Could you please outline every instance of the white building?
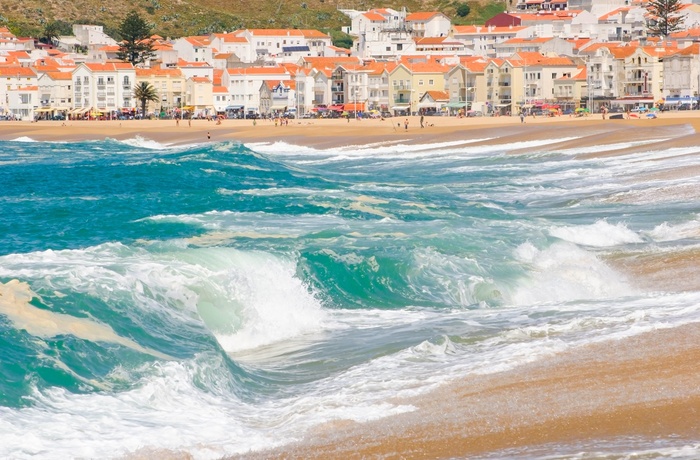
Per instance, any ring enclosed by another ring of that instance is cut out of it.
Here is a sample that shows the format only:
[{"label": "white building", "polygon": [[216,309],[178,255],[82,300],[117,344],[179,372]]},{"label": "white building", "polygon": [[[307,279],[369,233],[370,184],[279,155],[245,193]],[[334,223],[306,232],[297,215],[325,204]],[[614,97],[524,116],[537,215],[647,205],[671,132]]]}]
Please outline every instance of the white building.
[{"label": "white building", "polygon": [[438,12],[415,12],[407,15],[405,20],[407,25],[411,30],[414,37],[418,38],[427,37],[447,37],[452,27],[450,19],[442,13]]},{"label": "white building", "polygon": [[238,37],[244,38],[250,45],[254,52],[254,56],[246,56],[245,62],[262,62],[293,63],[304,57],[323,56],[326,48],[332,45],[331,37],[317,30],[311,29],[246,29],[233,32]]},{"label": "white building", "polygon": [[88,25],[74,24],[72,28],[73,34],[81,46],[87,48],[91,45],[117,45],[117,42],[111,37],[104,33],[102,26],[96,25]]},{"label": "white building", "polygon": [[190,36],[176,39],[173,43],[173,48],[178,54],[179,59],[189,62],[202,63],[211,63],[213,54],[213,49],[211,45],[211,41],[209,36]]},{"label": "white building", "polygon": [[509,26],[505,27],[478,25],[473,25],[457,26],[452,27],[452,37],[456,40],[465,44],[465,47],[470,50],[472,54],[483,56],[495,56],[494,46],[499,43],[515,38],[526,38],[532,36],[532,28],[525,26]]},{"label": "white building", "polygon": [[213,34],[210,36],[211,44],[219,53],[224,54],[231,53],[235,55],[241,62],[250,63],[254,62],[257,56],[254,48],[246,37],[237,35],[234,33],[222,33],[218,34]]},{"label": "white building", "polygon": [[72,87],[73,81],[71,72],[46,72],[40,74],[38,78],[39,100],[39,110],[50,115],[67,112],[72,109],[72,100],[73,96]]},{"label": "white building", "polygon": [[17,118],[25,120],[32,120],[34,117],[34,110],[39,107],[39,95],[37,83],[37,75],[31,68],[18,66],[9,66],[7,67],[0,67],[0,115],[11,115]]},{"label": "white building", "polygon": [[136,82],[136,75],[134,67],[130,63],[116,62],[114,63],[80,63],[72,73],[73,85],[73,101],[74,113],[81,109],[83,113],[93,109],[105,113],[112,111],[117,111],[123,108],[132,108],[136,106],[133,97],[133,88]]},{"label": "white building", "polygon": [[255,66],[251,67],[235,68],[226,69],[222,76],[222,86],[226,87],[231,97],[231,107],[235,110],[241,110],[246,113],[260,113],[260,89],[263,82],[273,80],[277,81],[284,80],[290,80],[291,76],[289,72],[283,67],[266,67]]}]

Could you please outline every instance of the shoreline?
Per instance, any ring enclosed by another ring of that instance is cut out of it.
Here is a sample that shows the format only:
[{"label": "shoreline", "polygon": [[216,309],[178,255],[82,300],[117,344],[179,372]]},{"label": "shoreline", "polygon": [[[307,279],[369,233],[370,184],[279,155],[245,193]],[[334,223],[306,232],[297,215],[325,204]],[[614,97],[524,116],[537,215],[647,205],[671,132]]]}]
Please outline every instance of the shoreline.
[{"label": "shoreline", "polygon": [[511,449],[544,447],[549,454],[572,448],[579,443],[603,444],[633,437],[643,437],[647,440],[674,440],[676,445],[697,442],[700,429],[700,370],[695,364],[700,356],[700,322],[676,328],[661,329],[620,340],[612,340],[588,345],[557,354],[549,358],[496,374],[473,375],[410,401],[394,401],[415,405],[416,411],[360,424],[352,422],[336,422],[307,435],[308,439],[281,448],[235,456],[228,458],[299,458],[312,459],[335,458],[460,458],[498,453]]},{"label": "shoreline", "polygon": [[[404,117],[356,120],[330,119],[290,120],[288,126],[276,126],[268,120],[225,120],[218,126],[215,121],[193,120],[190,125],[186,119],[177,124],[174,120],[76,121],[0,122],[0,140],[13,140],[24,137],[37,141],[57,141],[70,142],[111,139],[124,140],[139,137],[172,146],[211,142],[270,142],[281,141],[296,145],[323,148],[384,142],[391,143],[429,143],[490,138],[489,143],[512,142],[539,139],[550,139],[575,137],[584,139],[574,144],[586,146],[594,145],[602,139],[611,143],[661,137],[667,129],[672,138],[667,141],[675,145],[700,145],[700,111],[664,112],[656,119],[605,120],[599,115],[578,118],[570,116],[529,118],[523,124],[518,117],[481,117],[477,118],[425,117],[426,128],[421,128],[419,117],[409,116],[409,129],[403,127]],[[596,140],[584,138],[595,134],[600,136]]]}]

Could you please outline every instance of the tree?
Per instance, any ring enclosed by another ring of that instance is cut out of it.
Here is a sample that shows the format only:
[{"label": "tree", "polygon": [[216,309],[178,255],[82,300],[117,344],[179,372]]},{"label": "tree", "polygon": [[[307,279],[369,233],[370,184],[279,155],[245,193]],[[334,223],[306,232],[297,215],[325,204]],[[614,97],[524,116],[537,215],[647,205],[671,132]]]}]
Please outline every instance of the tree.
[{"label": "tree", "polygon": [[647,26],[648,32],[652,35],[665,37],[674,32],[682,30],[683,26],[684,16],[678,12],[684,7],[680,0],[650,0],[647,5],[646,8],[649,13],[651,18]]},{"label": "tree", "polygon": [[457,6],[456,10],[456,14],[461,17],[465,17],[470,14],[470,9],[469,5],[465,3],[462,3]]},{"label": "tree", "polygon": [[148,25],[139,15],[136,11],[131,11],[119,26],[119,33],[122,39],[119,46],[119,50],[117,54],[118,59],[128,62],[135,66],[144,63],[155,56],[151,38],[151,29]]},{"label": "tree", "polygon": [[141,102],[142,114],[143,118],[146,118],[146,106],[148,102],[157,102],[160,100],[157,91],[155,87],[149,83],[145,82],[141,82],[134,87],[134,98]]},{"label": "tree", "polygon": [[53,44],[54,40],[58,39],[60,32],[60,27],[57,21],[53,21],[46,24],[43,30],[41,39],[39,40],[43,43],[48,44]]}]

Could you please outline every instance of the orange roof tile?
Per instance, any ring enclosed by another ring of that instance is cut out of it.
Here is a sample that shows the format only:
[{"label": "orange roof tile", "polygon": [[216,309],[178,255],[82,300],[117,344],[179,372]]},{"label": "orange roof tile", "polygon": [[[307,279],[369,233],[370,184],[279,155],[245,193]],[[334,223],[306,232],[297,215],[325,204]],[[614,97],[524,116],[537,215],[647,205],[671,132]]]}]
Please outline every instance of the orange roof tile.
[{"label": "orange roof tile", "polygon": [[431,98],[436,101],[443,100],[449,100],[449,93],[445,91],[426,91],[426,93],[424,94],[430,95]]},{"label": "orange roof tile", "polygon": [[409,14],[405,17],[407,22],[421,21],[425,21],[429,20],[438,15],[440,15],[443,13],[432,11],[434,12],[418,12]]},{"label": "orange roof tile", "polygon": [[363,14],[364,17],[371,21],[376,22],[382,22],[387,21],[385,17],[377,13],[373,12],[367,12]]},{"label": "orange roof tile", "polygon": [[68,81],[72,80],[72,73],[68,72],[52,71],[48,72],[45,72],[47,73],[45,74],[53,80],[68,80]]},{"label": "orange roof tile", "polygon": [[282,67],[250,67],[246,68],[229,68],[225,70],[231,75],[266,75],[285,74],[288,72]]}]

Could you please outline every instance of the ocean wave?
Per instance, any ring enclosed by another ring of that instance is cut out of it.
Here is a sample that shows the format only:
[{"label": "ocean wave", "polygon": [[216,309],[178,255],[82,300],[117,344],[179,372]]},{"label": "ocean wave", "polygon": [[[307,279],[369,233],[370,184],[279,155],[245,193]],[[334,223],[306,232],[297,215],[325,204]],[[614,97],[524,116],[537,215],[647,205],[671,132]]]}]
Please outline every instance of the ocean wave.
[{"label": "ocean wave", "polygon": [[518,305],[548,302],[566,302],[587,299],[600,299],[621,297],[633,294],[635,290],[629,285],[625,277],[611,269],[595,255],[567,242],[557,242],[544,249],[539,249],[530,243],[521,244],[515,251],[516,258],[529,266],[527,274],[510,296],[510,300]]},{"label": "ocean wave", "polygon": [[598,220],[594,224],[579,226],[570,226],[552,227],[548,230],[551,236],[580,245],[596,247],[609,247],[627,244],[642,243],[643,239],[635,232],[631,230],[623,223],[611,224],[604,220]]}]

